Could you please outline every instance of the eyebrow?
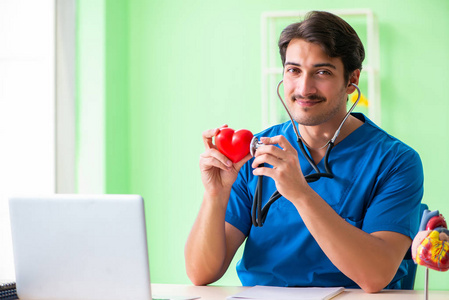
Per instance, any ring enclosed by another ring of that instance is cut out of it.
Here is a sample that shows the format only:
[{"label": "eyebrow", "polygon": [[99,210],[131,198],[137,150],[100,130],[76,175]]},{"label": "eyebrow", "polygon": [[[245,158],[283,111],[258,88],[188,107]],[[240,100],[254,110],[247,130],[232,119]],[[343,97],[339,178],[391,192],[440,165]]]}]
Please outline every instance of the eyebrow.
[{"label": "eyebrow", "polygon": [[[330,63],[319,63],[312,66],[316,68],[323,67],[328,67],[332,68],[336,70],[337,68],[336,66]],[[286,62],[285,65],[292,65],[300,67],[302,65],[297,63],[291,62]]]}]

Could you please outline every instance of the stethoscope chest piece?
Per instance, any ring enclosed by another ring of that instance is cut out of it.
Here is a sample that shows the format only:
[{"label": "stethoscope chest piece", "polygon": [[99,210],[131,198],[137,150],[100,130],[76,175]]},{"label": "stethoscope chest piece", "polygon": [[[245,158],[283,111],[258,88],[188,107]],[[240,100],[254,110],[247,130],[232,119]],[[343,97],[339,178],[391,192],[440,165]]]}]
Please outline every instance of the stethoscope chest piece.
[{"label": "stethoscope chest piece", "polygon": [[256,151],[259,147],[265,145],[260,141],[259,141],[257,137],[254,136],[251,141],[250,144],[250,153],[253,158],[255,156]]}]

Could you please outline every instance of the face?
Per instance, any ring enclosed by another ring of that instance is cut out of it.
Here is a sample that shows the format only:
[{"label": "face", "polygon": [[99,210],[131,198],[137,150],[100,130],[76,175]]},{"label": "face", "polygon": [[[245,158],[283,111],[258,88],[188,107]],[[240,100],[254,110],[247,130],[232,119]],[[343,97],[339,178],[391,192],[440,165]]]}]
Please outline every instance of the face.
[{"label": "face", "polygon": [[[343,63],[340,58],[332,58],[327,55],[319,45],[307,42],[301,39],[293,39],[289,44],[286,51],[286,58],[283,76],[284,94],[287,105],[294,119],[300,124],[308,126],[315,126],[330,122],[340,123],[346,114],[346,105],[347,95],[353,92],[354,88],[349,83],[344,81],[344,68]],[[356,71],[356,80],[358,84],[358,77]]]}]

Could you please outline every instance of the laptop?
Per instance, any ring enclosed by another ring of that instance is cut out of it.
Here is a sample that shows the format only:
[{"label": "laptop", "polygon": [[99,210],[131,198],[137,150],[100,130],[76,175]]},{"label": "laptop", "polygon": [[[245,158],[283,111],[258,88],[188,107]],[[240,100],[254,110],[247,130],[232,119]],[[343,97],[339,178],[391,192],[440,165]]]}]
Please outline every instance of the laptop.
[{"label": "laptop", "polygon": [[151,300],[151,290],[143,197],[136,195],[67,195],[58,194],[50,196],[24,197],[14,197],[9,199],[17,293],[21,300],[53,299],[64,300],[123,300],[127,299],[140,300]]}]

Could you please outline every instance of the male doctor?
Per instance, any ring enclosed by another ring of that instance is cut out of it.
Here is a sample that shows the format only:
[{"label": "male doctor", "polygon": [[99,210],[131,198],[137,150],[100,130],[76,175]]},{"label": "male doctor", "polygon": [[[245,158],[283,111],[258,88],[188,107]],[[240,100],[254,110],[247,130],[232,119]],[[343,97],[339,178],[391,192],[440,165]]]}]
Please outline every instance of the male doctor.
[{"label": "male doctor", "polygon": [[[256,151],[254,159],[248,156],[238,163],[233,163],[216,149],[213,139],[220,129],[207,130],[202,134],[206,150],[200,157],[201,178],[205,189],[201,207],[186,244],[185,257],[187,274],[195,285],[205,285],[218,280],[226,271],[238,248],[246,241],[243,256],[237,266],[237,273],[243,285],[300,286],[342,286],[350,288],[360,288],[370,293],[386,288],[401,288],[401,278],[406,275],[405,266],[401,263],[418,229],[420,203],[423,193],[423,172],[420,158],[414,150],[378,127],[363,114],[353,112],[344,124],[329,157],[329,164],[335,178],[322,178],[312,183],[307,183],[304,176],[315,172],[300,151],[291,122],[276,125],[256,135],[265,144]],[[280,35],[279,46],[283,69],[284,98],[310,156],[322,171],[327,145],[347,113],[347,99],[358,83],[364,57],[364,48],[354,29],[341,18],[330,13],[314,11],[308,14],[302,22],[291,24]],[[258,176],[264,176],[263,195],[264,203],[277,188],[282,197],[273,204],[262,227],[252,227],[251,209]]]}]

